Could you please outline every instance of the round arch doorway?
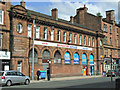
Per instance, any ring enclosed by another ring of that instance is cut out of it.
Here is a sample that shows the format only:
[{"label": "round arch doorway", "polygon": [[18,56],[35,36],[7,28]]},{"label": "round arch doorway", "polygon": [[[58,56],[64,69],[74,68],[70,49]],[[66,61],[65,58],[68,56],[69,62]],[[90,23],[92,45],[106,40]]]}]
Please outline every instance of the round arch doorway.
[{"label": "round arch doorway", "polygon": [[50,54],[48,50],[44,50],[42,56],[42,61],[43,67],[43,71],[46,71],[49,66],[48,61],[49,59],[50,61]]}]

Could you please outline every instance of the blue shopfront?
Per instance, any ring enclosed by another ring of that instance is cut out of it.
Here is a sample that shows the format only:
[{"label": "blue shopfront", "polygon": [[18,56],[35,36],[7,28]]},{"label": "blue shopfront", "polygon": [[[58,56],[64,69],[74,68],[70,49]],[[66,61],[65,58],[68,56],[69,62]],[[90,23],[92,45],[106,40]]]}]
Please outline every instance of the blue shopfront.
[{"label": "blue shopfront", "polygon": [[82,54],[82,61],[83,69],[82,70],[83,76],[86,76],[87,74],[87,58],[86,54]]},{"label": "blue shopfront", "polygon": [[89,58],[89,64],[90,70],[89,74],[92,75],[94,74],[94,59],[93,55],[90,55]]},{"label": "blue shopfront", "polygon": [[67,64],[71,64],[71,60],[70,53],[68,52],[66,52],[64,56],[64,63]]},{"label": "blue shopfront", "polygon": [[79,57],[78,53],[75,53],[74,56],[74,64],[79,64]]}]

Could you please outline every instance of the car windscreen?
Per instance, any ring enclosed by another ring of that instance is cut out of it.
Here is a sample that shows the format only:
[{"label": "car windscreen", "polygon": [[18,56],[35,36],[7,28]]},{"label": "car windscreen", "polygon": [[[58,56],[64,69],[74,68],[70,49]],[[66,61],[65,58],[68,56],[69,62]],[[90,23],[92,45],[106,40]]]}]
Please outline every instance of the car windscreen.
[{"label": "car windscreen", "polygon": [[0,72],[0,76],[3,76],[4,72]]}]

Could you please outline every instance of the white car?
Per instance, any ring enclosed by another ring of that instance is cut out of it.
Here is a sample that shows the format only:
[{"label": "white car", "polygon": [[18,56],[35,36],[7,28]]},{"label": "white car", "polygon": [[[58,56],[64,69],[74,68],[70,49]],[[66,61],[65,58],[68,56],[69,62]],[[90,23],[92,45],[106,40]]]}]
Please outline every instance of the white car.
[{"label": "white car", "polygon": [[1,84],[4,85],[11,86],[12,84],[19,83],[25,83],[23,84],[28,85],[30,82],[30,78],[27,76],[26,76],[20,72],[19,71],[9,70],[7,71],[0,71]]}]

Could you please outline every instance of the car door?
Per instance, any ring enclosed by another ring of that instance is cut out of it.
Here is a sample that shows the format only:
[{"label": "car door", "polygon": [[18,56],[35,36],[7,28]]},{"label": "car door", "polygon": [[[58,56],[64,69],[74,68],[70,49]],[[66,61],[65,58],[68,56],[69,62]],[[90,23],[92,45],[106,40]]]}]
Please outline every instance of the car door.
[{"label": "car door", "polygon": [[25,82],[25,74],[24,76],[21,72],[17,72],[18,78],[19,83]]}]

